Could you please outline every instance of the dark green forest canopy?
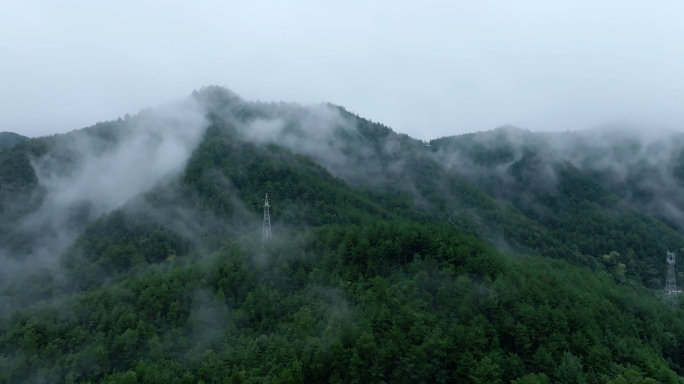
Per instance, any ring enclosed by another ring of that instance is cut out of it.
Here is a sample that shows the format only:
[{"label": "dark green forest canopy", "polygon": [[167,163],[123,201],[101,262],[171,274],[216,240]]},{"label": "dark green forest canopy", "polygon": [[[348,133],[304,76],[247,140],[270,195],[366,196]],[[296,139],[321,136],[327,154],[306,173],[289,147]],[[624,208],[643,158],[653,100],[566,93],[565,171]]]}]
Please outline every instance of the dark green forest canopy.
[{"label": "dark green forest canopy", "polygon": [[[552,237],[564,243],[560,249],[572,249],[577,255],[571,256],[567,253],[561,257],[567,260],[575,259],[589,267],[596,262],[612,266],[623,263],[627,269],[626,278],[656,289],[663,286],[665,273],[663,257],[667,250],[681,251],[683,246],[679,211],[682,186],[673,172],[683,165],[678,154],[684,150],[681,134],[673,134],[669,149],[658,159],[650,152],[657,143],[637,144],[645,148],[640,151],[634,151],[635,139],[614,140],[607,143],[601,132],[556,133],[534,133],[510,127],[505,127],[492,131],[438,139],[431,142],[431,150],[453,169],[463,172],[472,181],[495,197],[512,204],[526,215],[549,230]],[[636,183],[632,175],[639,171],[639,166],[629,164],[625,158],[634,158],[637,164],[650,163],[651,171]],[[657,203],[642,199],[642,188],[648,188],[659,194],[651,196]],[[620,257],[604,257],[611,253]],[[598,134],[601,140],[590,135]],[[595,144],[603,141],[604,146]]]},{"label": "dark green forest canopy", "polygon": [[[0,152],[0,234],[3,268],[0,284],[0,383],[28,382],[133,383],[453,382],[474,383],[684,383],[684,320],[682,307],[668,308],[662,302],[666,251],[684,248],[676,225],[647,205],[615,192],[613,185],[572,157],[548,157],[554,151],[545,135],[526,133],[512,141],[511,128],[424,143],[331,105],[305,107],[293,104],[248,102],[223,88],[207,87],[192,95],[206,113],[206,128],[199,143],[179,172],[166,177],[117,208],[96,218],[89,214],[96,208],[74,206],[68,223],[80,234],[53,262],[21,270],[22,260],[29,263],[46,235],[23,227],[53,198],[36,171],[36,161],[51,158],[54,177],[76,173],[89,158],[62,143],[87,139],[103,152],[116,150],[136,128],[137,116],[104,123],[72,133],[30,140]],[[274,238],[264,245],[260,242],[263,196],[269,193]],[[269,132],[276,140],[265,140],[255,133]]]},{"label": "dark green forest canopy", "polygon": [[17,144],[26,140],[29,138],[12,132],[0,132],[0,150],[12,147]]}]

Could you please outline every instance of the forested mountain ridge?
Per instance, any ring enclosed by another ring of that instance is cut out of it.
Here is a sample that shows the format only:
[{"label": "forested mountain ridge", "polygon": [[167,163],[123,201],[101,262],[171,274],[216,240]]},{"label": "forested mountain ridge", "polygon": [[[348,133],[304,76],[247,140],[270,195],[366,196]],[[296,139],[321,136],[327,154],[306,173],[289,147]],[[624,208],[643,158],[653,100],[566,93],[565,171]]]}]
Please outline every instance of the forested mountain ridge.
[{"label": "forested mountain ridge", "polygon": [[29,138],[12,132],[0,132],[0,150],[11,147],[19,143],[28,139]]},{"label": "forested mountain ridge", "polygon": [[[681,308],[670,310],[662,304],[656,278],[662,262],[615,248],[627,236],[632,250],[681,249],[681,236],[665,224],[621,200],[572,163],[553,164],[560,181],[534,191],[550,202],[539,209],[498,193],[495,188],[444,162],[438,145],[415,140],[332,105],[304,106],[293,104],[247,102],[226,89],[207,86],[182,103],[63,135],[30,140],[0,154],[0,174],[12,182],[0,183],[5,216],[14,224],[0,228],[3,241],[0,331],[0,382],[333,382],[469,382],[478,383],[611,382],[682,382],[684,325]],[[262,194],[271,197],[274,239],[265,245],[260,244]],[[584,233],[577,218],[592,224],[593,233]],[[558,221],[549,221],[547,211],[553,211]]]},{"label": "forested mountain ridge", "polygon": [[571,132],[542,132],[534,133],[514,127],[504,127],[491,131],[443,138],[432,141],[436,149],[447,149],[453,153],[452,159],[462,158],[463,162],[475,161],[474,167],[483,167],[482,156],[494,159],[487,167],[506,167],[525,158],[549,165],[561,161],[567,161],[590,176],[609,191],[628,201],[647,213],[662,217],[672,224],[681,227],[680,203],[677,191],[684,183],[682,170],[684,158],[684,133],[660,129],[637,129],[629,126],[621,127],[608,126],[590,130]]},{"label": "forested mountain ridge", "polygon": [[[561,133],[535,133],[512,127],[503,127],[492,131],[437,139],[431,142],[431,148],[440,159],[498,198],[512,203],[529,217],[542,224],[564,242],[576,245],[581,253],[600,258],[615,251],[614,257],[605,258],[609,265],[625,264],[626,271],[648,286],[656,288],[663,285],[664,267],[662,256],[668,250],[681,251],[681,198],[684,186],[677,171],[683,166],[684,135],[674,132],[658,132],[649,137],[638,131],[609,129]],[[664,220],[666,224],[652,218]]]}]

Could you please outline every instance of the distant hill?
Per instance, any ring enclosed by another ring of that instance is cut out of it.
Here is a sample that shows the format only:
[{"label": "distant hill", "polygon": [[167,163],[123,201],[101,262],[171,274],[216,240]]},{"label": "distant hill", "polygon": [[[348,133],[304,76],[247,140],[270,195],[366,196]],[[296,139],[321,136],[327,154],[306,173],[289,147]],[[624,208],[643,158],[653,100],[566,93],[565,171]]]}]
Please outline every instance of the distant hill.
[{"label": "distant hill", "polygon": [[23,136],[12,132],[0,132],[0,150],[11,147],[23,141],[28,140],[28,137]]}]

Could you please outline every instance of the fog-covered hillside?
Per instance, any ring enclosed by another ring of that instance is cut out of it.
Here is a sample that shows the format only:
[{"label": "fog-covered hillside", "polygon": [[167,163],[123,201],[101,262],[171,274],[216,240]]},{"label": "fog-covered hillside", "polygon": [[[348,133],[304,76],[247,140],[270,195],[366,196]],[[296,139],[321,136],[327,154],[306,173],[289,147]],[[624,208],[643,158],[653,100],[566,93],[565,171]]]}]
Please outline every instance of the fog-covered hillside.
[{"label": "fog-covered hillside", "polygon": [[[422,142],[331,104],[309,105],[250,102],[223,88],[206,86],[184,101],[68,133],[26,140],[0,153],[0,382],[207,382],[410,382],[529,383],[684,382],[684,320],[680,306],[670,309],[662,303],[666,252],[684,249],[678,217],[680,134],[645,135],[617,132],[536,133],[510,128]],[[261,243],[263,197],[270,197],[273,239]]]}]

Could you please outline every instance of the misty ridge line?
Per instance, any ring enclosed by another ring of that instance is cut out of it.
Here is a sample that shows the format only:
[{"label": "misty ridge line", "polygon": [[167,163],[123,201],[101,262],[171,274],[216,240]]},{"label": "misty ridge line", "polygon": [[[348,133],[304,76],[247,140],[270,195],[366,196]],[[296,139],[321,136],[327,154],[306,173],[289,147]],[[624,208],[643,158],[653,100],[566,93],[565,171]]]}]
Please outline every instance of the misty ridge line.
[{"label": "misty ridge line", "polygon": [[[223,114],[238,126],[243,139],[256,143],[271,143],[284,146],[294,152],[308,156],[323,164],[337,176],[352,179],[355,173],[362,171],[367,176],[379,176],[380,170],[368,170],[376,165],[377,161],[367,162],[362,167],[350,160],[352,156],[369,161],[378,148],[372,148],[359,133],[350,116],[342,116],[340,108],[327,104],[303,107],[295,104],[246,102],[227,90],[218,90],[226,92],[243,104],[249,104],[252,109],[264,108],[264,115],[247,121]],[[117,183],[122,169],[142,164],[151,164],[150,170],[152,174],[163,173],[166,164],[178,160],[172,154],[185,151],[181,142],[191,142],[191,147],[197,144],[197,136],[178,141],[173,133],[168,141],[159,132],[142,130],[142,134],[134,135],[119,146],[120,152],[105,156],[93,152],[93,141],[75,139],[71,146],[84,160],[85,165],[80,174],[68,179],[71,185],[58,185],[66,179],[56,174],[48,159],[34,165],[42,185],[52,192],[51,197],[56,203],[67,204],[84,196],[98,207],[97,211],[121,205],[124,201],[152,184],[156,177],[147,177],[146,168],[139,174],[135,173],[124,183]],[[387,135],[382,150],[383,154],[400,155],[398,135],[391,130],[394,135]],[[153,148],[155,135],[159,141],[155,156],[140,156]],[[463,164],[470,166],[467,160],[453,157],[448,161],[454,165]],[[94,185],[83,186],[84,180],[94,180]],[[119,167],[107,166],[112,161],[123,166]],[[177,169],[180,164],[173,164],[167,168]],[[354,145],[344,144],[351,138]],[[400,172],[400,163],[393,166]],[[566,148],[560,152],[571,155]],[[111,177],[96,177],[100,175],[111,175]],[[204,112],[210,109],[204,104]],[[165,112],[170,112],[173,108],[166,108]],[[510,163],[519,160],[519,156]]]},{"label": "misty ridge line", "polygon": [[[614,130],[602,129],[572,132],[542,133],[506,126],[489,131],[448,137],[425,142],[395,132],[384,126],[370,122],[330,104],[317,106],[312,110],[295,104],[246,102],[228,91],[228,98],[235,97],[227,108],[216,111],[227,120],[235,121],[234,128],[243,140],[259,144],[276,144],[313,159],[322,165],[333,175],[341,178],[354,187],[404,191],[412,195],[414,208],[430,210],[432,205],[425,194],[431,188],[437,188],[446,200],[457,201],[451,208],[459,229],[507,249],[511,248],[498,227],[479,227],[490,219],[480,217],[487,204],[477,207],[465,206],[469,202],[452,193],[478,193],[468,188],[455,190],[449,187],[461,174],[492,196],[526,211],[526,219],[537,220],[529,216],[529,208],[536,211],[538,192],[557,193],[560,175],[569,165],[590,173],[598,171],[611,173],[620,170],[635,180],[636,165],[644,163],[659,167],[653,174],[667,179],[672,188],[665,193],[658,193],[646,202],[632,199],[630,189],[615,183],[603,183],[592,175],[609,192],[676,228],[684,226],[684,201],[675,199],[681,188],[671,173],[661,171],[672,168],[675,155],[682,152],[680,133],[659,130],[656,135],[640,130]],[[453,172],[440,174],[445,180],[431,180],[431,187],[424,188],[420,170],[439,169],[443,166]],[[496,161],[482,164],[469,150],[469,146],[486,149]],[[632,162],[615,167],[624,155],[625,144],[636,143]],[[451,147],[443,143],[451,141],[465,142],[464,147]],[[661,185],[644,179],[637,187]],[[635,211],[627,209],[623,213],[631,216]],[[509,209],[499,203],[497,210]],[[537,211],[542,217],[548,213]],[[634,181],[623,178],[621,182]],[[304,125],[303,121],[315,121]],[[661,150],[665,143],[667,151]]]},{"label": "misty ridge line", "polygon": [[[629,167],[643,162],[657,166],[672,159],[678,147],[665,135],[640,137],[633,134],[602,135],[592,131],[551,134],[538,134],[510,127],[496,129],[492,131],[441,138],[426,143],[395,132],[386,127],[377,131],[378,137],[369,138],[369,133],[360,131],[359,118],[337,106],[326,104],[304,106],[288,103],[266,103],[245,101],[230,91],[219,87],[206,87],[183,102],[143,111],[138,115],[115,123],[114,129],[97,131],[97,126],[54,137],[55,147],[47,155],[32,159],[31,163],[45,196],[41,207],[18,223],[18,228],[26,230],[41,228],[46,235],[41,241],[38,254],[61,252],[74,241],[82,229],[69,226],[75,215],[85,216],[89,222],[122,205],[131,198],[150,189],[164,178],[180,172],[210,123],[206,116],[216,114],[235,128],[240,140],[257,144],[276,144],[312,159],[326,167],[333,175],[344,179],[353,185],[381,183],[388,174],[401,175],[406,164],[414,159],[405,155],[408,151],[419,151],[422,155],[442,163],[475,181],[479,175],[493,172],[505,179],[511,179],[510,168],[522,159],[527,149],[532,148],[545,160],[543,174],[547,182],[556,180],[552,164],[562,159],[571,161],[575,165],[611,172],[621,180],[627,177]],[[511,157],[493,167],[483,167],[460,151],[441,148],[436,144],[444,140],[465,138],[471,136],[477,145],[494,150],[503,146],[511,147]],[[637,156],[628,157],[631,162],[624,164],[618,152],[605,152],[598,158],[583,155],[582,148],[599,150],[612,146],[613,139],[636,140],[638,147]],[[684,221],[683,202],[660,199],[653,209],[669,210]],[[411,179],[396,187],[409,190],[419,197]],[[673,188],[679,185],[666,174],[659,175]]]},{"label": "misty ridge line", "polygon": [[[424,154],[439,162],[444,162],[451,168],[471,177],[480,171],[479,166],[473,159],[463,155],[463,151],[440,147],[439,143],[443,141],[473,138],[473,144],[494,151],[504,148],[512,153],[507,161],[495,164],[499,172],[510,173],[510,167],[530,153],[548,163],[567,161],[581,169],[606,170],[621,179],[626,179],[629,169],[642,164],[649,164],[660,172],[670,173],[674,163],[681,156],[684,136],[679,132],[663,129],[640,128],[633,126],[607,126],[584,130],[563,132],[535,132],[510,126],[503,126],[492,130],[444,137],[426,142],[393,131],[386,126],[379,139],[359,130],[360,118],[333,104],[323,104],[304,107],[296,104],[247,102],[226,90],[243,108],[262,109],[259,115],[236,123],[243,139],[256,143],[270,143],[284,146],[296,153],[308,156],[325,166],[331,173],[353,183],[357,178],[369,182],[382,177],[383,173],[401,173],[407,159],[406,152],[418,149]],[[555,178],[553,171],[548,164],[543,174],[551,179]],[[623,146],[634,146],[634,151],[625,155]],[[231,120],[235,118],[229,114],[221,115]],[[221,93],[222,89],[211,89]]]},{"label": "misty ridge line", "polygon": [[[37,179],[37,191],[40,195],[40,206],[16,223],[16,231],[40,235],[33,245],[32,253],[20,260],[0,248],[0,256],[5,262],[5,272],[23,270],[28,272],[37,265],[52,268],[57,268],[59,255],[73,243],[87,225],[104,214],[121,206],[134,197],[151,189],[161,181],[177,175],[181,172],[194,149],[198,146],[209,123],[205,117],[211,108],[195,96],[183,101],[142,111],[137,115],[62,134],[41,138],[49,143],[49,150],[43,155],[30,157],[30,162]],[[283,119],[276,117],[270,120],[260,119],[241,125],[245,140],[260,143],[282,140],[294,151],[310,154],[315,147],[309,142],[296,146],[297,141],[279,131],[285,128]],[[308,132],[317,132],[315,139],[323,139],[332,128],[332,122],[342,122],[333,108],[322,106],[312,110],[305,121],[304,126]],[[165,217],[136,202],[130,209],[145,210],[160,221]],[[261,133],[265,129],[280,132],[280,137]],[[329,129],[325,131],[307,129],[312,125]],[[240,126],[240,120],[234,117],[227,120]],[[178,212],[173,215],[191,217],[190,213]],[[180,224],[175,224],[176,228],[185,228]]]},{"label": "misty ridge line", "polygon": [[[490,184],[489,192],[499,197],[510,200],[514,197],[506,194],[505,185],[520,185],[516,193],[520,194],[521,182],[527,176],[527,189],[554,191],[558,181],[558,170],[569,164],[590,176],[610,192],[641,210],[667,221],[680,230],[684,229],[684,134],[673,130],[638,128],[631,126],[607,126],[589,130],[569,132],[532,132],[518,128],[507,126],[490,131],[442,138],[430,142],[432,149],[443,163],[481,185]],[[522,170],[534,169],[534,173],[525,175],[518,173]],[[500,183],[498,192],[492,189],[496,183]],[[530,195],[514,196],[525,200]]]},{"label": "misty ridge line", "polygon": [[30,156],[30,163],[37,180],[37,186],[33,193],[35,200],[40,201],[40,205],[14,223],[14,229],[17,234],[34,238],[31,244],[30,254],[18,257],[6,249],[0,249],[0,259],[6,273],[20,276],[37,268],[46,268],[59,271],[59,257],[81,234],[87,225],[108,212],[121,206],[134,197],[149,190],[161,181],[173,177],[181,172],[192,152],[198,145],[207,126],[207,122],[200,106],[192,98],[153,109],[144,110],[136,116],[105,123],[67,133],[39,139],[47,143],[48,152],[40,156]]}]

